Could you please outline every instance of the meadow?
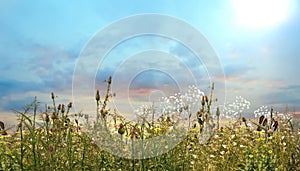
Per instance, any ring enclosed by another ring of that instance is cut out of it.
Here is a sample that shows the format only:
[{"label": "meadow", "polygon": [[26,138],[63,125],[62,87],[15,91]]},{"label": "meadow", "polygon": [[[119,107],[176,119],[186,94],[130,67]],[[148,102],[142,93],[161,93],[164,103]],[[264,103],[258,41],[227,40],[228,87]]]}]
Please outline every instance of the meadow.
[{"label": "meadow", "polygon": [[[182,131],[174,117],[169,115],[163,115],[157,119],[141,118],[140,122],[127,121],[123,116],[108,108],[108,104],[112,96],[110,91],[111,79],[109,79],[105,97],[101,97],[98,90],[95,95],[96,113],[93,121],[91,116],[80,113],[71,113],[72,103],[64,104],[56,104],[54,93],[51,93],[52,104],[41,108],[40,103],[36,100],[24,107],[24,111],[14,111],[17,115],[18,122],[17,129],[13,131],[6,130],[4,125],[0,136],[0,170],[132,170],[251,170],[300,170],[300,130],[295,125],[295,117],[285,117],[277,114],[271,109],[268,114],[264,114],[254,119],[248,119],[241,116],[227,124],[220,124],[220,111],[213,113],[212,106],[214,102],[212,95],[213,87],[210,96],[200,96],[197,113],[190,113],[197,119],[189,120],[187,133],[175,147],[171,148],[166,145],[159,146],[158,151],[167,151],[159,156],[154,153],[152,157],[130,158],[131,155],[139,156],[139,152],[131,151],[130,147],[136,140],[145,140],[164,135],[175,130]],[[125,154],[111,154],[107,149],[117,148],[122,147],[119,151]],[[201,137],[208,129],[210,134],[208,139],[201,143]],[[104,134],[110,136],[101,136],[97,139],[91,138],[90,134]],[[162,144],[168,144],[168,138],[179,138],[168,136],[160,140]],[[178,109],[179,113],[188,110],[189,106]],[[216,121],[214,125],[209,124],[214,115]],[[156,144],[147,144],[151,146]]]}]

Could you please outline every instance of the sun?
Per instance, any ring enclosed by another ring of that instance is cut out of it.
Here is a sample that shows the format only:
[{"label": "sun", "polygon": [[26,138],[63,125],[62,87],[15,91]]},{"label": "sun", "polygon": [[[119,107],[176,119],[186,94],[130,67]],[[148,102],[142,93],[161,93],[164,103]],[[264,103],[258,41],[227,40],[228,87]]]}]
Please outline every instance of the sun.
[{"label": "sun", "polygon": [[238,25],[243,26],[241,27],[262,28],[271,27],[275,25],[280,24],[288,15],[290,6],[290,0],[232,0],[232,3],[237,21]]}]

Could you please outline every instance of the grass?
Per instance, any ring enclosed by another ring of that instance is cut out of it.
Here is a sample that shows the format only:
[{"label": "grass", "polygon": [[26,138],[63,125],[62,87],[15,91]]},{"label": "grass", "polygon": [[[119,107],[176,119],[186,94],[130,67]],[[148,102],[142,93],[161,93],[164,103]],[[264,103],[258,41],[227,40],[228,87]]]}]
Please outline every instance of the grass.
[{"label": "grass", "polygon": [[[173,131],[169,128],[177,128],[182,131],[171,115],[164,115],[158,120],[141,118],[140,122],[126,121],[124,117],[107,108],[107,104],[112,96],[110,92],[111,79],[110,77],[105,97],[101,100],[98,90],[95,97],[97,110],[96,118],[93,122],[88,115],[70,113],[72,102],[67,105],[55,103],[54,93],[50,94],[53,101],[52,105],[46,105],[44,111],[40,111],[40,106],[36,99],[30,104],[26,106],[22,112],[16,111],[18,118],[18,129],[11,134],[7,134],[6,130],[2,129],[0,139],[0,170],[300,170],[300,130],[294,127],[291,120],[273,116],[268,120],[261,118],[254,120],[243,118],[219,128],[213,126],[215,130],[210,138],[204,143],[198,143],[203,132],[212,115],[210,110],[213,100],[211,92],[210,97],[203,96],[199,105],[199,111],[194,114],[198,119],[189,121],[188,135],[183,137],[182,141],[171,150],[167,142],[176,137],[168,136],[158,140],[167,145],[149,144],[145,147],[157,147],[156,151],[151,152],[167,151],[166,153],[149,158],[138,158],[130,159],[130,155],[143,155],[144,151],[135,152],[135,148],[129,148],[138,145],[143,145],[148,139],[160,136]],[[129,158],[124,158],[110,153],[106,150],[118,148],[123,148],[119,151]],[[104,134],[109,136],[101,136],[97,139],[91,138],[89,130],[98,135]],[[188,106],[178,111],[188,110]]]}]

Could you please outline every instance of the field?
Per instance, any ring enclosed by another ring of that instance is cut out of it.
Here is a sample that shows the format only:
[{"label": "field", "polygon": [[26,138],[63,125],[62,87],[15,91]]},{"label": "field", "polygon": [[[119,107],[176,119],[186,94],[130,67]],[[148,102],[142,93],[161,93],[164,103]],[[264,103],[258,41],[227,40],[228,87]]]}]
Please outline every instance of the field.
[{"label": "field", "polygon": [[[97,113],[94,121],[87,115],[69,113],[73,103],[66,104],[55,104],[55,94],[50,94],[54,104],[45,107],[44,111],[39,110],[39,104],[36,100],[25,107],[23,111],[15,111],[18,115],[18,125],[17,130],[10,133],[3,127],[0,138],[0,164],[1,170],[281,170],[300,170],[300,129],[295,127],[296,117],[278,117],[270,111],[270,116],[261,116],[255,119],[248,119],[241,117],[227,124],[219,124],[219,118],[214,126],[209,124],[213,115],[211,111],[213,100],[212,96],[203,96],[200,100],[198,113],[193,113],[197,119],[188,121],[189,125],[182,139],[172,149],[168,143],[182,135],[183,130],[172,116],[164,115],[155,120],[142,118],[140,122],[128,122],[120,115],[106,108],[111,96],[108,90],[105,97],[101,99],[97,91],[95,98]],[[165,137],[154,144],[146,144],[146,148],[141,144],[143,149],[157,146],[157,149],[147,156],[143,155],[143,151],[134,151],[134,143],[141,139],[144,144],[148,139],[161,136]],[[201,137],[209,133],[209,138],[203,142]],[[103,135],[109,135],[91,138],[92,134]],[[118,151],[125,154],[111,153],[119,147]],[[178,111],[183,112],[189,108],[185,107]],[[168,136],[175,132],[176,137]],[[158,156],[160,151],[166,152]],[[216,116],[220,115],[217,111]]]}]

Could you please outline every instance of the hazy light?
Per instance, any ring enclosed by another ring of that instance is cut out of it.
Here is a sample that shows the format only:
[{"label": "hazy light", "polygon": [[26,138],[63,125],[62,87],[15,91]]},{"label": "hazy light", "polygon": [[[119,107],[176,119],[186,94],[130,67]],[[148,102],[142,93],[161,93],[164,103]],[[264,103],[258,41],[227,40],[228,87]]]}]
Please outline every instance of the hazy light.
[{"label": "hazy light", "polygon": [[237,21],[239,25],[244,27],[259,28],[263,28],[273,26],[280,23],[282,21],[288,16],[290,6],[290,0],[233,0],[232,2]]}]

